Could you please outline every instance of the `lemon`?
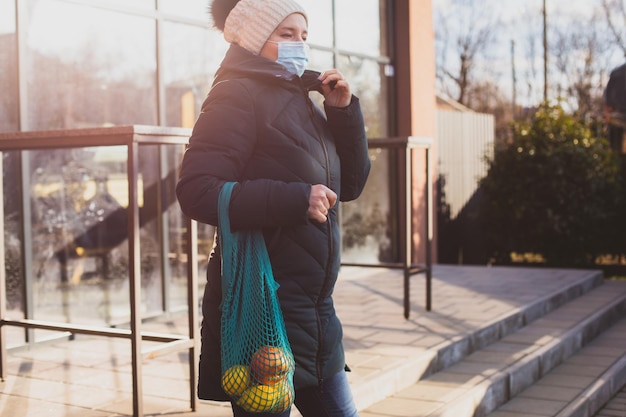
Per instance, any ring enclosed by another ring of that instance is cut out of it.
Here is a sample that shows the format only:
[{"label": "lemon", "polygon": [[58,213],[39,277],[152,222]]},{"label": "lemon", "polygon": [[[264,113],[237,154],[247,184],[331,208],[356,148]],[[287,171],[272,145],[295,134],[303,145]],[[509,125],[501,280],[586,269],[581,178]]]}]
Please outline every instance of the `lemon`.
[{"label": "lemon", "polygon": [[237,402],[237,404],[247,412],[267,412],[272,410],[276,405],[280,399],[280,391],[275,386],[261,385],[256,385],[245,390]]},{"label": "lemon", "polygon": [[222,387],[227,394],[232,397],[240,397],[248,387],[250,383],[250,371],[249,367],[242,365],[236,365],[226,370],[222,376]]},{"label": "lemon", "polygon": [[279,413],[285,411],[290,408],[293,404],[294,400],[294,391],[292,385],[286,380],[282,380],[276,387],[278,398],[277,402],[274,409],[271,411],[274,413]]}]

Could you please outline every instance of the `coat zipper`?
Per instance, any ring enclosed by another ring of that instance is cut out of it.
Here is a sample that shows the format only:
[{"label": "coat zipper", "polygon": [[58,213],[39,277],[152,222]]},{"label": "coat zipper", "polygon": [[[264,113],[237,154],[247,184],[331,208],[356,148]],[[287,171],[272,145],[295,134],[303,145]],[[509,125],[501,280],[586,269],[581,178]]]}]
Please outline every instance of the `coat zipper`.
[{"label": "coat zipper", "polygon": [[[321,134],[315,121],[315,113],[312,102],[307,94],[306,100],[307,99],[308,110],[312,120],[315,131],[316,129],[317,136],[323,150],[326,164],[326,174],[327,186],[330,187],[331,180],[330,175],[330,162],[327,148]],[[322,330],[323,332],[321,321],[319,314],[319,308],[321,296],[317,298],[315,309],[319,338],[319,343],[316,355],[316,366],[318,382],[321,387],[323,381],[320,356],[322,351],[323,343]],[[327,229],[329,244],[328,260],[332,259],[333,247],[332,232],[331,221],[329,217],[327,220]],[[328,262],[326,266],[324,282],[321,293],[325,298],[329,277],[329,269],[330,262]]]}]

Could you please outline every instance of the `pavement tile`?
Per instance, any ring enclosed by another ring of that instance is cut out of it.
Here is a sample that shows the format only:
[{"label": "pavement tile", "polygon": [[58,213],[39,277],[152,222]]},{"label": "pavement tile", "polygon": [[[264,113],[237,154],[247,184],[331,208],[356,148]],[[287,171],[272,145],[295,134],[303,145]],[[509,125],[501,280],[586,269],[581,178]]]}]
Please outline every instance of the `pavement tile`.
[{"label": "pavement tile", "polygon": [[558,387],[552,386],[544,381],[543,379],[516,396],[519,398],[538,399],[546,400],[569,402],[573,398],[575,398],[582,393],[582,389],[566,387]]},{"label": "pavement tile", "polygon": [[566,403],[561,401],[538,399],[533,399],[533,401],[528,401],[526,398],[513,398],[513,399],[498,409],[498,411],[504,411],[515,412],[548,417],[554,417],[559,411],[565,407]]},{"label": "pavement tile", "polygon": [[526,411],[522,412],[518,412],[502,411],[499,410],[490,414],[489,413],[489,417],[525,417],[542,416],[535,414],[531,414]]},{"label": "pavement tile", "polygon": [[[494,323],[505,315],[519,313],[521,308],[582,279],[589,272],[533,269],[468,267],[436,265],[433,276],[433,311],[425,311],[423,277],[412,279],[411,316],[407,321],[402,315],[402,271],[343,267],[335,295],[335,305],[344,326],[346,358],[353,370],[348,376],[350,382],[357,385],[380,375],[390,382],[389,373],[400,372],[409,362],[416,379],[436,357],[435,350],[451,343],[458,344],[448,354],[467,349],[470,344],[469,335],[489,323]],[[63,340],[32,349],[11,351],[8,360],[9,378],[0,384],[0,416],[5,417],[97,417],[130,416],[132,409],[132,390],[130,344],[128,340],[113,338],[78,336],[72,341]],[[500,362],[520,359],[528,349],[551,342],[560,333],[552,326],[569,319],[565,315],[557,320],[545,321],[540,331],[512,334],[504,342],[488,347],[484,355],[474,354],[475,362],[457,363],[419,383],[426,390],[417,392],[412,386],[402,389],[383,404],[375,404],[360,413],[361,417],[421,417],[437,410],[443,403],[500,371]],[[142,361],[145,416],[167,415],[173,417],[231,417],[228,404],[198,401],[198,413],[189,413],[189,373],[187,351]],[[554,386],[564,390],[577,388],[588,375],[603,367],[581,365],[561,369],[564,382],[555,376]],[[149,320],[142,329],[183,335],[188,333],[186,316],[163,320]],[[542,416],[555,403],[538,398],[534,407],[521,412],[514,409],[500,410],[497,417]],[[593,354],[599,357],[610,357],[615,351],[599,349]],[[623,343],[626,338],[616,337],[614,343]],[[292,417],[301,415],[294,409]],[[581,313],[572,309],[572,315]]]},{"label": "pavement tile", "polygon": [[94,417],[111,417],[115,416],[109,412],[98,411],[87,408],[83,408],[73,405],[57,404],[46,401],[42,401],[32,398],[26,398],[12,395],[8,395],[0,393],[0,415],[3,417]]},{"label": "pavement tile", "polygon": [[434,412],[441,407],[443,403],[428,401],[422,401],[413,399],[399,398],[395,396],[384,401],[384,404],[375,404],[372,406],[367,408],[367,413],[379,413],[388,417],[425,417]]},{"label": "pavement tile", "polygon": [[605,367],[590,365],[584,365],[562,364],[555,368],[551,372],[556,375],[564,375],[583,376],[598,377],[605,371]]},{"label": "pavement tile", "polygon": [[542,381],[547,385],[555,387],[575,388],[582,389],[588,387],[595,379],[595,377],[591,376],[561,375],[552,373],[550,373],[543,377]]}]

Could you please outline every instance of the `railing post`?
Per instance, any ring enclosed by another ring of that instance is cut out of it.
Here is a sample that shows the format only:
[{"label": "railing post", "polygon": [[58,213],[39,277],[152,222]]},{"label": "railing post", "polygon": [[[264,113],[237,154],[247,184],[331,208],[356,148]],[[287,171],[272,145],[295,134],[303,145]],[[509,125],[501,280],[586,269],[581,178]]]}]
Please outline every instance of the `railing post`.
[{"label": "railing post", "polygon": [[196,306],[199,299],[198,288],[198,245],[197,222],[185,216],[186,222],[186,233],[188,276],[188,312],[189,338],[194,342],[189,351],[190,402],[192,411],[196,411],[197,404],[196,399],[196,381],[198,373],[198,362],[197,358],[198,350],[198,335],[199,321]]},{"label": "railing post", "polygon": [[[0,236],[2,237],[0,240],[0,381],[4,381],[6,377],[7,373],[6,346],[5,333],[5,328],[2,324],[6,314],[7,293],[6,292],[6,273],[5,256],[4,233],[4,198],[3,181],[0,181]],[[3,172],[3,155],[0,151],[0,172]]]},{"label": "railing post", "polygon": [[407,320],[410,315],[410,284],[411,270],[413,263],[412,261],[414,249],[413,238],[413,184],[412,167],[413,165],[412,150],[407,142],[407,144],[402,151],[404,155],[405,171],[403,180],[405,187],[404,197],[405,202],[403,227],[405,231],[405,246],[403,264],[403,281],[404,316]]},{"label": "railing post", "polygon": [[130,310],[131,345],[132,367],[133,411],[133,416],[143,417],[142,373],[141,326],[141,275],[140,240],[138,198],[138,144],[133,141],[128,146],[127,172],[128,176],[128,231]]}]

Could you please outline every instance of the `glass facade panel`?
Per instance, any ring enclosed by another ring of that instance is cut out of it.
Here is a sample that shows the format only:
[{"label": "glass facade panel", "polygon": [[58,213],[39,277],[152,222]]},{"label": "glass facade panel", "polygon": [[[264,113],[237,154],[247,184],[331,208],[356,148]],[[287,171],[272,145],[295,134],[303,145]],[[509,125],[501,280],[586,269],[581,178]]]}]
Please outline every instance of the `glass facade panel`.
[{"label": "glass facade panel", "polygon": [[0,0],[0,91],[3,91],[0,95],[0,132],[5,131],[9,132],[18,130],[18,87],[17,64],[17,53],[16,49],[17,45],[15,15],[15,0]]},{"label": "glass facade panel", "polygon": [[[155,0],[106,0],[107,7],[114,7],[128,9],[153,10],[155,9]],[[92,1],[90,0],[82,0],[83,3],[88,4]],[[98,1],[98,5],[102,6],[103,1]]]},{"label": "glass facade panel", "polygon": [[[82,0],[25,0],[20,3],[20,40],[16,39],[16,0],[0,0],[0,131],[66,129],[99,126],[141,124],[192,127],[228,45],[220,32],[209,28],[209,9],[206,0]],[[86,143],[84,148],[19,153],[14,151],[2,153],[6,296],[11,317],[23,318],[27,311],[30,318],[102,325],[123,324],[129,317],[128,250],[126,223],[127,192],[125,148],[97,147]],[[310,16],[309,41],[312,45],[309,68],[321,71],[334,67],[340,68],[361,100],[369,138],[388,136],[387,81],[379,58],[385,46],[379,0],[350,1],[346,0],[300,0]],[[142,146],[140,157],[141,183],[140,191],[142,314],[155,314],[186,305],[187,268],[184,235],[185,223],[175,198],[174,187],[184,147],[172,145],[164,148]],[[342,203],[345,261],[385,262],[393,258],[390,195],[395,195],[393,151],[371,149],[372,173],[362,197],[355,203]],[[207,258],[213,245],[215,229],[210,225],[198,224],[200,282],[203,286]],[[23,343],[23,329],[9,327],[9,343]],[[26,207],[22,207],[19,177],[25,173]],[[24,274],[28,273],[33,292],[24,298]],[[166,104],[160,120],[158,101]],[[23,272],[22,259],[30,261]],[[164,85],[157,85],[157,72]],[[51,335],[38,330],[35,335]],[[21,251],[24,242],[29,253]],[[154,12],[157,3],[162,13]],[[157,43],[157,27],[161,36]]]},{"label": "glass facade panel", "polygon": [[[33,288],[31,318],[84,324],[117,325],[129,321],[128,192],[126,147],[117,147],[92,147],[25,152],[23,172],[30,197],[30,221],[26,223],[28,256],[32,261],[26,274],[21,274],[20,232],[12,227],[6,230],[8,283],[17,288],[8,298],[19,308],[19,292],[23,275],[27,275]],[[164,176],[159,171],[168,161],[159,162],[162,157],[180,160],[183,146],[163,152],[155,145],[142,145],[139,155],[139,202],[142,311],[146,314],[161,313],[164,306],[163,277],[171,272],[167,262],[161,262],[170,252],[161,246],[162,212],[180,230],[183,215],[173,216],[176,205],[174,190],[177,168],[172,167]],[[4,217],[19,217],[19,204],[13,204]],[[180,235],[172,243],[181,245]],[[14,168],[14,178],[20,178]]]},{"label": "glass facade panel", "polygon": [[154,20],[55,0],[30,0],[28,11],[26,68],[21,76],[27,77],[26,97],[28,109],[26,130],[41,130],[129,124],[157,124],[156,87],[156,35]]},{"label": "glass facade panel", "polygon": [[160,11],[170,14],[190,18],[199,19],[204,22],[209,23],[210,21],[210,14],[209,12],[210,8],[209,3],[205,0],[160,0],[159,5]]},{"label": "glass facade panel", "polygon": [[162,70],[165,87],[165,125],[172,126],[192,127],[200,111],[201,106],[211,85],[212,79],[211,75],[215,73],[228,47],[220,32],[178,23],[165,22],[163,28],[163,65]]},{"label": "glass facade panel", "polygon": [[354,0],[335,0],[335,19],[336,47],[343,51],[347,50],[373,56],[377,56],[381,54],[381,35],[380,0],[360,0],[356,8]]},{"label": "glass facade panel", "polygon": [[308,15],[308,29],[309,31],[308,42],[313,45],[318,45],[330,48],[333,46],[333,11],[332,0],[298,0]]},{"label": "glass facade panel", "polygon": [[340,56],[337,67],[349,81],[354,94],[359,97],[364,115],[367,132],[369,138],[378,138],[388,136],[388,107],[386,99],[387,83],[387,79],[384,73],[383,65],[373,60],[364,59],[347,56]]},{"label": "glass facade panel", "polygon": [[127,193],[125,148],[85,148],[37,151],[28,152],[29,176],[25,180],[30,186],[32,220],[30,225],[32,240],[32,278],[34,293],[32,318],[74,323],[110,325],[127,321],[129,313],[127,231]]},{"label": "glass facade panel", "polygon": [[[4,262],[6,286],[5,291],[0,296],[5,297],[7,313],[11,318],[24,319],[24,289],[22,261],[23,255],[22,247],[21,228],[23,214],[19,202],[19,185],[16,180],[19,176],[19,152],[2,152],[2,170],[3,174],[2,183],[3,208],[4,214],[2,221],[4,230],[3,236],[4,242]],[[25,335],[23,329],[8,327],[7,333],[8,347],[23,344]]]},{"label": "glass facade panel", "polygon": [[394,195],[389,186],[395,182],[392,178],[390,159],[395,153],[384,149],[377,148],[369,150],[370,158],[372,165],[367,184],[361,196],[355,202],[342,203],[341,208],[342,230],[342,262],[355,263],[375,264],[379,262],[393,262],[397,260],[392,243],[394,239],[393,209],[391,205],[391,196]]}]

